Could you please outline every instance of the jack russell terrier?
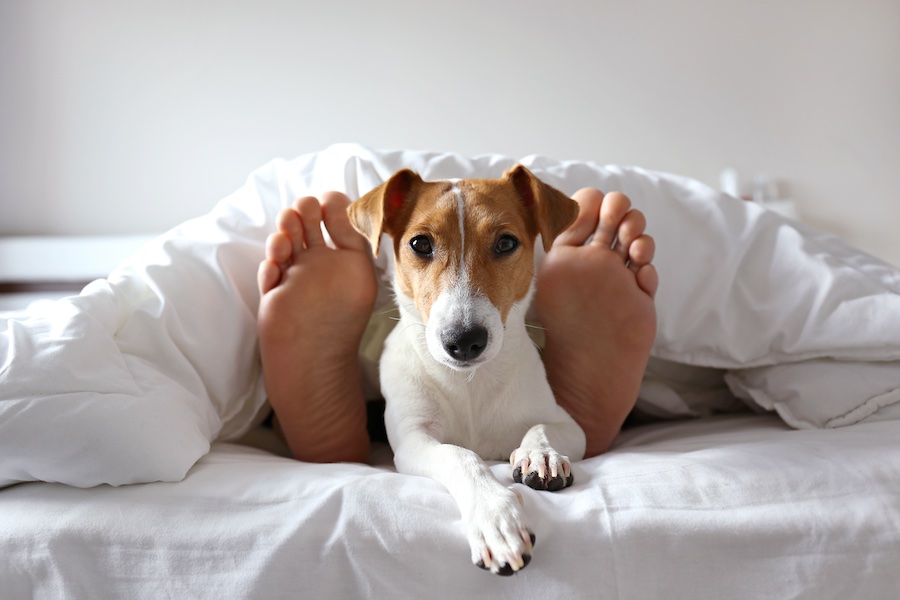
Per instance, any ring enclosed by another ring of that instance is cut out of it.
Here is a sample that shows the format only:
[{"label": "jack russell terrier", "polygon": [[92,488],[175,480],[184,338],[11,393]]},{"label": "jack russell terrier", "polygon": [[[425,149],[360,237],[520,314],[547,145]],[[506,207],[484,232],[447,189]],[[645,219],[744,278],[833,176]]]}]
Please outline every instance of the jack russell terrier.
[{"label": "jack russell terrier", "polygon": [[534,248],[539,235],[546,251],[556,236],[573,222],[579,210],[576,202],[538,179],[519,164],[499,178],[425,182],[411,170],[402,170],[348,208],[352,225],[368,239],[377,257],[382,232],[392,237],[394,256],[394,288],[401,319],[386,341],[380,363],[381,389],[386,400],[385,423],[398,471],[430,477],[446,486],[458,505],[475,565],[498,574],[511,575],[529,564],[535,537],[527,526],[520,493],[498,481],[484,461],[510,459],[513,480],[539,490],[559,491],[573,483],[569,460],[581,460],[585,449],[584,432],[554,400],[539,353],[527,334],[524,317],[535,288]]}]

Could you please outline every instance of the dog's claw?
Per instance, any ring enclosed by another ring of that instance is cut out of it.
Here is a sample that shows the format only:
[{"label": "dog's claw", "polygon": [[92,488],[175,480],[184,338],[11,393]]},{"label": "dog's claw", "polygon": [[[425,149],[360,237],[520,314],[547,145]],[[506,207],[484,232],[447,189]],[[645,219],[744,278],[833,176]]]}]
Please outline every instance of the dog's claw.
[{"label": "dog's claw", "polygon": [[[530,552],[521,555],[518,567],[514,567],[510,564],[504,563],[495,571],[493,572],[501,576],[510,576],[515,574],[530,564],[532,557]],[[487,565],[484,558],[483,558],[474,563],[478,568],[489,571],[492,571],[492,567]],[[533,532],[528,531],[531,547],[529,551],[534,547],[537,538]]]},{"label": "dog's claw", "polygon": [[[514,568],[511,564],[503,563],[495,573],[501,576],[511,576],[517,573],[526,567],[531,561],[531,554],[522,554],[522,563],[518,568]],[[491,569],[485,565],[483,561],[479,560],[476,564],[480,569],[489,570]]]}]

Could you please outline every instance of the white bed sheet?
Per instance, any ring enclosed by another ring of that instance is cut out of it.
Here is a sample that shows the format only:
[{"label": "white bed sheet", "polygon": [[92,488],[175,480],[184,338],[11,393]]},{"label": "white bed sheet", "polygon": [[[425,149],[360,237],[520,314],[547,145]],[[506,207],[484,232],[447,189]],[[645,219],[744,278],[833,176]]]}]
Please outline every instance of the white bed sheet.
[{"label": "white bed sheet", "polygon": [[[575,487],[553,495],[520,486],[537,542],[532,565],[512,578],[500,578],[471,566],[455,506],[447,492],[432,480],[396,474],[383,447],[379,466],[305,464],[236,444],[219,443],[179,482],[82,489],[59,484],[27,483],[0,491],[0,539],[3,543],[0,594],[3,598],[438,598],[738,598],[896,598],[900,585],[900,421],[865,423],[832,430],[791,430],[775,416],[747,414],[645,425],[627,430],[609,454],[575,464]],[[495,474],[508,478],[508,465],[497,464]]]}]

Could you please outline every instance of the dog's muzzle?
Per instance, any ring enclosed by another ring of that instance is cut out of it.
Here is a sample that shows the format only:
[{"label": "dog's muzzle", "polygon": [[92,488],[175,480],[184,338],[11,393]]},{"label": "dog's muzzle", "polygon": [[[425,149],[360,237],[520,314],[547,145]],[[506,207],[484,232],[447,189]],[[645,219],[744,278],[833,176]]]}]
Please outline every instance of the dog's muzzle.
[{"label": "dog's muzzle", "polygon": [[484,326],[477,325],[467,328],[457,326],[446,328],[441,333],[441,342],[444,350],[452,359],[461,363],[469,363],[479,357],[487,347],[488,341],[488,331]]},{"label": "dog's muzzle", "polygon": [[470,371],[495,357],[501,348],[503,339],[503,323],[499,312],[484,295],[472,295],[466,287],[460,286],[441,293],[432,306],[432,310],[427,322],[425,336],[429,353],[439,363],[457,371]]}]

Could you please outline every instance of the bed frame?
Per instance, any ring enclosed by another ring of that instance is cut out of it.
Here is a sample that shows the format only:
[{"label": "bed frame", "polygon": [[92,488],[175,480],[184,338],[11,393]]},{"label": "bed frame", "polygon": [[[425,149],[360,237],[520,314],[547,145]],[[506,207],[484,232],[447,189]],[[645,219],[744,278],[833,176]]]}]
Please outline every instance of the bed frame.
[{"label": "bed frame", "polygon": [[54,299],[78,292],[91,281],[105,276],[124,258],[153,237],[148,235],[117,236],[14,236],[0,237],[0,311],[24,308],[31,302],[43,299]]}]

